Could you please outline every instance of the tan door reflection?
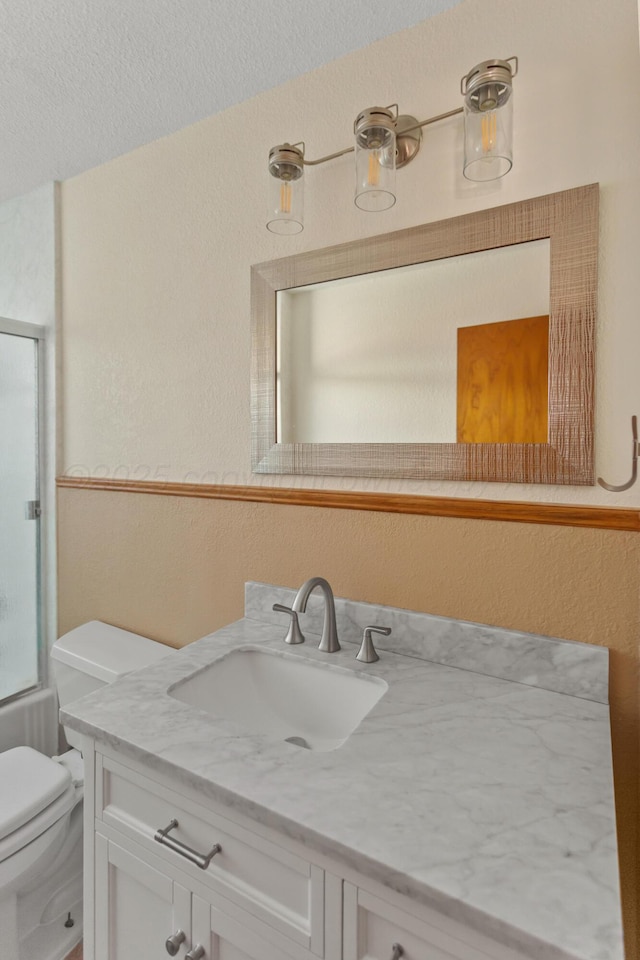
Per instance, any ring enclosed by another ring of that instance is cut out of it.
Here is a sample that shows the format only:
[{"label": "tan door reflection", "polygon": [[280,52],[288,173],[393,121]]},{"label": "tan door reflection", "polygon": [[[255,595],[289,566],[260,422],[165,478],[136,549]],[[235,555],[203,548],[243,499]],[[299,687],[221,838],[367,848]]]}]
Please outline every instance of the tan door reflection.
[{"label": "tan door reflection", "polygon": [[457,381],[457,442],[476,443],[548,443],[548,359],[549,315],[458,328]]}]

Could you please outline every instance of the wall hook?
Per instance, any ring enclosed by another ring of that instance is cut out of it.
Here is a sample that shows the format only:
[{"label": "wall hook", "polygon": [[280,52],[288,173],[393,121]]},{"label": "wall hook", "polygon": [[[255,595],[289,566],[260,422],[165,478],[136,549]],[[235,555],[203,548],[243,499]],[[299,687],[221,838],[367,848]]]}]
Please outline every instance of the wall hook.
[{"label": "wall hook", "polygon": [[637,418],[634,414],[631,419],[633,440],[632,473],[630,480],[622,485],[611,485],[599,477],[597,482],[605,489],[612,492],[621,492],[626,490],[633,486],[637,479],[638,463],[638,459],[640,455],[640,444],[638,438]]}]

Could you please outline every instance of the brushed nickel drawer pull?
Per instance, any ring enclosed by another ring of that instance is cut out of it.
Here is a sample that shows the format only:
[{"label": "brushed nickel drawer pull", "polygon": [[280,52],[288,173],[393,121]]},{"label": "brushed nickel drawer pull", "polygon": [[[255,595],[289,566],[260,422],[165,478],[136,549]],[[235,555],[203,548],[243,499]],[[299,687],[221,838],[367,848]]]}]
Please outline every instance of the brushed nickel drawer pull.
[{"label": "brushed nickel drawer pull", "polygon": [[167,827],[158,829],[154,836],[154,840],[166,846],[170,849],[184,857],[201,869],[207,869],[214,856],[222,850],[221,845],[216,843],[208,854],[203,854],[196,851],[175,838],[169,836],[169,832],[178,826],[178,822],[175,818],[170,821]]},{"label": "brushed nickel drawer pull", "polygon": [[398,943],[394,943],[392,946],[392,951],[391,960],[400,960],[404,955],[404,950],[402,946]]}]

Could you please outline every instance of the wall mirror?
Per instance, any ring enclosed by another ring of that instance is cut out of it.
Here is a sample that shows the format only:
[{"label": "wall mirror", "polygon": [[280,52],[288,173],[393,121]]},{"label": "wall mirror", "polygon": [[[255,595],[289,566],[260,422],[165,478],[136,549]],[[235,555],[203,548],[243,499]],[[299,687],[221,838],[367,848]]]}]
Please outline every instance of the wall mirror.
[{"label": "wall mirror", "polygon": [[598,223],[598,186],[592,185],[254,266],[252,270],[252,468],[257,473],[370,476],[406,478],[583,484],[593,484],[593,399]]}]

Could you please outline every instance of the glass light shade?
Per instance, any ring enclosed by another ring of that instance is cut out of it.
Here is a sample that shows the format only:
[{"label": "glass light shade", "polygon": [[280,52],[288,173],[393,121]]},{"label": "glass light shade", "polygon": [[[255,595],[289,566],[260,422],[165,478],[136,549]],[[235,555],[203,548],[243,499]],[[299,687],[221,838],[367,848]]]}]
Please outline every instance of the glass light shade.
[{"label": "glass light shade", "polygon": [[[477,65],[462,81],[462,90],[464,94],[464,176],[471,181],[488,181],[500,178],[510,171],[513,161],[512,133],[513,123],[512,69],[509,61],[493,60]],[[515,65],[517,71],[517,58],[512,58]]]},{"label": "glass light shade", "polygon": [[463,173],[466,178],[473,181],[487,181],[501,178],[510,171],[513,161],[512,133],[513,100],[511,96],[506,104],[498,108],[479,113],[465,105],[464,110],[464,164]]},{"label": "glass light shade", "polygon": [[269,161],[269,207],[266,226],[271,232],[281,235],[293,235],[302,231],[304,226],[304,194],[303,155],[301,149],[285,144],[271,149]]},{"label": "glass light shade", "polygon": [[355,203],[360,209],[371,212],[383,211],[396,203],[395,181],[396,173],[396,146],[395,123],[392,112],[387,108],[373,108],[362,112],[356,120],[355,129],[356,136],[355,145],[356,180]]}]

